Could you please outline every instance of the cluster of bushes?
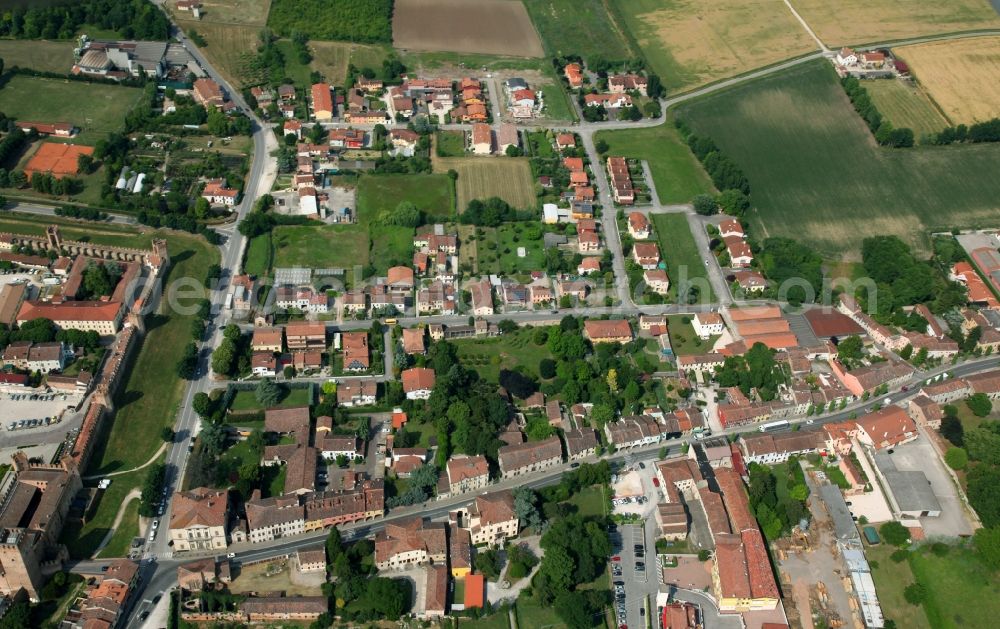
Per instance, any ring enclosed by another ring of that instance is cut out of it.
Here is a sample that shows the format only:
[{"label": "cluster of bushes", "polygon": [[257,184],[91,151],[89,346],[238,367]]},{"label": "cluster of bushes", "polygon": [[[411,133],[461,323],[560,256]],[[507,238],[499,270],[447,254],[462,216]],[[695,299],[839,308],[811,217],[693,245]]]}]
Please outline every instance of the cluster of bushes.
[{"label": "cluster of bushes", "polygon": [[[16,155],[21,151],[28,136],[19,128],[14,125],[0,142],[0,163],[7,163],[10,158]],[[32,130],[32,132],[37,138],[37,133]]]},{"label": "cluster of bushes", "polygon": [[675,124],[691,150],[710,176],[716,188],[723,192],[730,190],[736,190],[747,196],[750,196],[750,184],[744,173],[738,165],[722,153],[712,139],[694,134],[682,120],[676,119]]},{"label": "cluster of bushes", "polygon": [[778,479],[775,474],[774,468],[754,463],[749,466],[750,483],[748,491],[752,510],[767,540],[773,540],[789,532],[803,518],[809,518],[810,514],[805,502],[809,494],[809,490],[804,478],[804,473],[795,456],[789,458],[785,468],[788,475],[785,481],[788,487],[787,495],[779,498],[777,490]]},{"label": "cluster of bushes", "polygon": [[492,197],[485,200],[474,199],[470,201],[465,212],[461,213],[460,220],[463,224],[469,224],[487,227],[495,227],[505,222],[509,222],[533,220],[537,218],[535,212],[521,211],[514,208],[501,198],[497,197]]},{"label": "cluster of bushes", "polygon": [[250,369],[250,336],[244,336],[238,326],[231,324],[224,329],[224,340],[212,353],[212,369],[216,374],[230,376],[249,373]]},{"label": "cluster of bushes", "polygon": [[144,481],[140,497],[139,514],[144,517],[152,517],[156,515],[158,505],[161,499],[161,494],[166,478],[166,467],[162,464],[157,464],[150,469]]},{"label": "cluster of bushes", "polygon": [[[925,302],[933,312],[942,313],[965,304],[965,292],[961,286],[948,280],[940,268],[926,261],[918,260],[912,253],[908,245],[895,236],[878,236],[862,240],[862,263],[868,275],[877,285],[877,295],[860,295],[866,306],[874,306],[875,318],[885,323],[905,306]],[[877,296],[877,302],[867,303]]]},{"label": "cluster of bushes", "polygon": [[887,120],[885,120],[858,79],[853,77],[844,77],[840,82],[857,112],[864,120],[880,145],[897,148],[910,147],[914,146],[914,134],[912,129],[904,127],[896,128]]},{"label": "cluster of bushes", "polygon": [[93,208],[70,205],[65,205],[55,208],[54,212],[57,216],[61,216],[86,220],[97,221],[106,221],[110,216],[105,212],[100,211]]},{"label": "cluster of bushes", "polygon": [[302,33],[313,39],[324,40],[340,40],[367,43],[392,43],[392,24],[393,0],[340,0],[333,2],[322,0],[276,0],[272,3],[268,19],[268,26],[281,36],[290,36],[295,32]]},{"label": "cluster of bushes", "polygon": [[[334,527],[330,532],[326,544],[328,570],[332,577],[329,582],[323,584],[323,595],[335,600],[338,617],[349,622],[365,623],[379,619],[397,620],[412,607],[411,588],[407,580],[377,577],[373,558],[374,543],[366,538],[344,547],[339,531]],[[328,615],[313,623],[310,627],[330,627],[333,621]]]}]

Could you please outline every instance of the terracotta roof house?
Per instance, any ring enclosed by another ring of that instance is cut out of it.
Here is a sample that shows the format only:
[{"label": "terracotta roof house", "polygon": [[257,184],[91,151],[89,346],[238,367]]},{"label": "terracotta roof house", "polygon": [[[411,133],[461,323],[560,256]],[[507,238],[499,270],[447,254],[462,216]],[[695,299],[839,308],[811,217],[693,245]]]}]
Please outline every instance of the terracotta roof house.
[{"label": "terracotta roof house", "polygon": [[387,283],[390,291],[398,293],[407,293],[413,290],[414,282],[414,271],[410,267],[402,266],[395,266],[389,268],[387,272]]},{"label": "terracotta roof house", "polygon": [[892,405],[878,411],[859,417],[856,421],[858,428],[858,441],[877,450],[893,447],[913,440],[918,437],[918,431],[915,423],[902,408]]},{"label": "terracotta roof house", "polygon": [[311,86],[312,106],[313,118],[318,121],[329,121],[333,118],[334,108],[332,98],[331,86],[327,83],[316,83]]},{"label": "terracotta roof house", "polygon": [[380,571],[405,568],[413,565],[424,564],[429,562],[444,563],[448,554],[446,527],[443,523],[432,522],[416,517],[392,522],[387,522],[383,530],[378,532],[375,537],[375,563]]},{"label": "terracotta roof house", "polygon": [[650,242],[636,242],[633,246],[633,257],[636,263],[645,270],[651,270],[656,268],[660,261],[660,252],[657,244]]},{"label": "terracotta roof house", "polygon": [[585,337],[593,343],[600,343],[611,342],[626,343],[632,340],[632,332],[628,321],[624,320],[587,320],[584,324]]},{"label": "terracotta roof house", "polygon": [[577,63],[569,63],[564,68],[564,74],[570,87],[573,88],[580,88],[583,84],[583,78],[581,65]]},{"label": "terracotta roof house", "polygon": [[228,492],[201,487],[185,492],[174,493],[169,524],[169,534],[175,552],[205,550],[210,551],[224,549],[228,546],[227,534],[230,511],[229,510]]},{"label": "terracotta roof house", "polygon": [[422,354],[426,353],[425,336],[425,330],[421,327],[415,328],[404,328],[402,332],[402,340],[404,352],[408,354]]},{"label": "terracotta roof house", "polygon": [[368,341],[368,335],[367,331],[355,331],[351,332],[342,332],[343,369],[349,371],[367,371],[370,367],[370,351]]},{"label": "terracotta roof house", "polygon": [[451,495],[483,489],[489,484],[489,466],[485,457],[481,455],[469,456],[456,455],[449,459],[446,466],[446,471]]},{"label": "terracotta roof house", "polygon": [[279,327],[271,328],[255,328],[253,334],[251,346],[254,352],[281,352],[283,349],[283,329]]},{"label": "terracotta roof house", "polygon": [[264,431],[282,434],[295,434],[299,436],[304,436],[304,441],[308,440],[310,429],[310,417],[308,405],[299,407],[266,409]]},{"label": "terracotta roof house", "polygon": [[408,399],[427,399],[430,395],[435,383],[435,373],[433,369],[425,368],[413,368],[402,371],[401,376],[404,391]]}]

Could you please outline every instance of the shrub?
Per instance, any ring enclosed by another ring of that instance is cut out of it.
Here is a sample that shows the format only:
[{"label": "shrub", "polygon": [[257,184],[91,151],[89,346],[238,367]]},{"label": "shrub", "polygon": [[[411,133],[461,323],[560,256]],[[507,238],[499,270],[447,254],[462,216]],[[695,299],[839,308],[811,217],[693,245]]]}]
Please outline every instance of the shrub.
[{"label": "shrub", "polygon": [[965,469],[968,463],[968,455],[965,449],[956,447],[950,447],[946,452],[944,458],[949,467],[954,470],[961,470]]}]

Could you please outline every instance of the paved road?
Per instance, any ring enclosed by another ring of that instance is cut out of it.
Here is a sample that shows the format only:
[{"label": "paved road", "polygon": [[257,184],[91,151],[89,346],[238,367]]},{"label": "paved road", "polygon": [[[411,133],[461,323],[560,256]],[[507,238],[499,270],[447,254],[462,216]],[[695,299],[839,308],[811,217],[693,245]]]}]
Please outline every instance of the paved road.
[{"label": "paved road", "polygon": [[[15,202],[4,208],[6,210],[36,215],[56,217],[55,206],[47,206],[34,203]],[[102,223],[111,223],[131,225],[137,224],[137,222],[133,217],[116,214],[108,212],[109,218],[105,221],[80,221],[86,225],[99,225]],[[68,217],[60,217],[69,220],[73,220]]]}]

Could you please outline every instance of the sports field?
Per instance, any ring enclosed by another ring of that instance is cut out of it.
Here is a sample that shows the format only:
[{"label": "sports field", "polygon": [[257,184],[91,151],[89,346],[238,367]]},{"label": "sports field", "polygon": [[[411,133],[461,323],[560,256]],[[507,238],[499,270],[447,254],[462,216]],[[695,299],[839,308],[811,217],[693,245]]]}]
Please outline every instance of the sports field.
[{"label": "sports field", "polygon": [[831,48],[847,45],[882,42],[924,35],[1000,27],[1000,16],[991,8],[989,0],[940,0],[933,2],[922,0],[838,0],[834,3],[827,0],[791,0],[792,4],[819,37]]},{"label": "sports field", "polygon": [[742,167],[750,181],[755,211],[750,215],[757,237],[786,236],[804,241],[829,257],[857,255],[862,237],[893,233],[920,250],[927,250],[926,231],[933,228],[969,227],[995,224],[1000,198],[1000,180],[995,175],[1000,165],[1000,146],[985,145],[916,148],[903,150],[884,149],[875,145],[872,135],[849,103],[829,62],[819,61],[681,105],[676,114],[696,131],[712,137],[725,153]]},{"label": "sports field", "polygon": [[136,88],[15,75],[0,90],[0,110],[9,118],[42,122],[70,122],[81,130],[74,143],[91,145],[111,132],[121,130],[126,113],[135,105],[142,92]]},{"label": "sports field", "polygon": [[1000,116],[1000,37],[979,37],[966,39],[901,47],[893,50],[896,54],[907,62],[917,79],[929,95],[955,124],[976,122]]},{"label": "sports field", "polygon": [[487,157],[462,157],[460,158],[437,158],[433,159],[435,171],[443,173],[453,169],[459,173],[456,183],[457,205],[458,211],[463,211],[472,199],[485,199],[496,196],[501,198],[514,207],[521,209],[534,209],[537,203],[528,158]]},{"label": "sports field", "polygon": [[518,0],[396,0],[393,11],[392,37],[395,48],[422,51],[447,51],[534,57],[541,57],[544,53],[541,42],[522,3]]},{"label": "sports field", "polygon": [[912,129],[917,139],[926,134],[936,133],[950,124],[934,105],[920,86],[914,83],[891,79],[885,80],[866,81],[864,85],[873,102],[885,118],[891,122],[894,127],[908,127]]},{"label": "sports field", "polygon": [[73,53],[74,43],[70,41],[24,40],[5,40],[0,40],[0,56],[3,60],[6,68],[17,66],[23,68],[29,68],[40,71],[66,74],[70,72],[73,62]]},{"label": "sports field", "polygon": [[715,192],[711,181],[691,153],[670,120],[666,124],[655,127],[612,131],[601,131],[594,137],[608,143],[610,156],[623,156],[648,161],[660,203],[688,203],[697,194]]},{"label": "sports field", "polygon": [[626,60],[637,56],[621,26],[608,11],[604,0],[525,0],[525,5],[550,54],[556,56],[571,54],[581,55],[585,60],[594,57],[600,57],[609,60]]},{"label": "sports field", "polygon": [[816,50],[816,45],[782,0],[728,0],[724,2],[703,2],[696,0],[608,0],[615,4],[626,25],[634,35],[651,67],[658,73],[667,89],[672,92],[682,91]]}]

